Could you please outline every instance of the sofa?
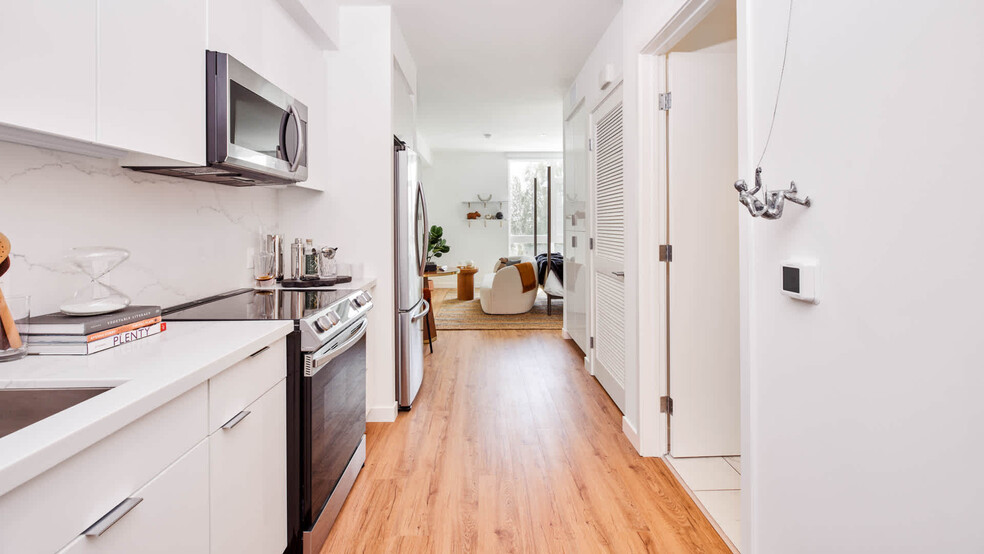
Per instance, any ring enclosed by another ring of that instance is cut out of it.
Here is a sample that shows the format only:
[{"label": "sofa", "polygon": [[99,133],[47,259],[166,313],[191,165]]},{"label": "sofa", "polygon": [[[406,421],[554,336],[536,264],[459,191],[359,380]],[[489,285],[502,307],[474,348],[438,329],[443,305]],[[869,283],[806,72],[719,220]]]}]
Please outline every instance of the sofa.
[{"label": "sofa", "polygon": [[[496,265],[493,273],[484,276],[480,289],[480,298],[481,308],[485,313],[495,315],[518,314],[525,313],[531,310],[536,300],[538,287],[524,293],[519,272],[515,265],[508,265],[500,261]],[[518,263],[527,262],[532,263],[536,268],[535,259],[531,257],[521,257]]]}]

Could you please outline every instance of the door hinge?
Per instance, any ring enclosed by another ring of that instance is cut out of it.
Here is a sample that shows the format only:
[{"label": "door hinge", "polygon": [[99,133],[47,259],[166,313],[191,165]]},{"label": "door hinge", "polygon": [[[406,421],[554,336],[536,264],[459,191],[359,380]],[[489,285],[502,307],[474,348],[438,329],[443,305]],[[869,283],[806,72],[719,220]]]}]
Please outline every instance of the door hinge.
[{"label": "door hinge", "polygon": [[594,238],[589,238],[589,249],[592,250],[594,249]]},{"label": "door hinge", "polygon": [[588,142],[588,150],[590,151],[594,151],[593,143],[593,139],[589,139]]},{"label": "door hinge", "polygon": [[672,97],[670,92],[665,93],[660,93],[658,99],[659,111],[668,111],[671,107]]},{"label": "door hinge", "polygon": [[659,245],[659,262],[672,262],[672,245]]},{"label": "door hinge", "polygon": [[593,336],[589,338],[589,349],[593,349],[595,346],[595,339]]},{"label": "door hinge", "polygon": [[671,397],[667,396],[661,396],[659,400],[660,404],[660,413],[666,413],[671,416],[673,412],[673,401]]}]

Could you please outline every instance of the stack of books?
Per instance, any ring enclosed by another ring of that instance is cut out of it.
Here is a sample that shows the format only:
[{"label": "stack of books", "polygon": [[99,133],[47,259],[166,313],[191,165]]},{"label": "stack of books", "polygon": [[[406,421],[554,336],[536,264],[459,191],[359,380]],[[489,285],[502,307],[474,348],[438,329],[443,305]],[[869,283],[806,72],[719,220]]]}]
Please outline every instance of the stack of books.
[{"label": "stack of books", "polygon": [[44,315],[31,318],[26,329],[28,352],[32,354],[57,355],[88,355],[158,334],[166,329],[166,323],[161,320],[161,308],[157,306],[130,306],[120,311],[96,316],[71,316],[58,313]]}]

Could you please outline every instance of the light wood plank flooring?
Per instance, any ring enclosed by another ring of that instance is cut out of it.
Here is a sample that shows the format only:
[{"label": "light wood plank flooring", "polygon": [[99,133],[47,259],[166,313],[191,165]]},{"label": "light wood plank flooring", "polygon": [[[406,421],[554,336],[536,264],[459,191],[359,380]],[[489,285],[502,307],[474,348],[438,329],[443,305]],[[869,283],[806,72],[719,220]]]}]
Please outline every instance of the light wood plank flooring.
[{"label": "light wood plank flooring", "polygon": [[603,552],[714,553],[730,552],[660,459],[639,457],[621,432],[621,415],[596,381],[584,371],[581,353],[555,331],[442,331],[433,355],[427,355],[424,384],[411,412],[401,413],[395,423],[368,425],[368,461],[336,522],[323,553],[348,552],[486,552],[557,553]]}]

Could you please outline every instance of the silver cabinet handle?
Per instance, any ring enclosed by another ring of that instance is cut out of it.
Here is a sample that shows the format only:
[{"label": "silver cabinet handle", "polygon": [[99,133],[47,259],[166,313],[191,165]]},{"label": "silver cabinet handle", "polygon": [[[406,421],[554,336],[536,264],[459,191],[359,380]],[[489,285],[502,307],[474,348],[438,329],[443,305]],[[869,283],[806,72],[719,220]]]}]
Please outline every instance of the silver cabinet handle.
[{"label": "silver cabinet handle", "polygon": [[625,274],[624,271],[612,271],[611,273],[616,276],[619,277],[624,277]]},{"label": "silver cabinet handle", "polygon": [[255,352],[249,356],[250,358],[255,357],[266,351],[270,349],[270,346],[266,346]]},{"label": "silver cabinet handle", "polygon": [[237,414],[231,419],[222,426],[221,429],[225,430],[229,430],[237,425],[251,413],[251,412],[247,410],[243,410]]},{"label": "silver cabinet handle", "polygon": [[129,497],[124,500],[83,532],[84,535],[90,537],[97,537],[101,535],[120,520],[130,511],[144,500],[140,497]]},{"label": "silver cabinet handle", "polygon": [[297,152],[295,159],[291,164],[290,169],[291,172],[296,172],[300,164],[300,161],[304,153],[305,145],[303,134],[303,129],[299,114],[294,106],[292,104],[288,106],[288,112],[293,116],[295,123],[298,137]]}]

